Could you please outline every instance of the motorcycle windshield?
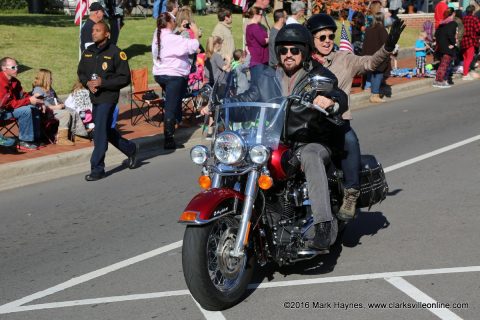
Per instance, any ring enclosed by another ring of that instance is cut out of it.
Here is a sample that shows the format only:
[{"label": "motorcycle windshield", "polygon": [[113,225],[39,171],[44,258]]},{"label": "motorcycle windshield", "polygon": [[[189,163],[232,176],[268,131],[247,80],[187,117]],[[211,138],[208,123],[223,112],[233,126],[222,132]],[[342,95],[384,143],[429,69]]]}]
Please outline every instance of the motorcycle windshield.
[{"label": "motorcycle windshield", "polygon": [[213,88],[214,97],[216,97],[217,104],[216,121],[215,125],[216,131],[216,136],[225,131],[232,131],[238,133],[249,146],[261,144],[274,150],[278,147],[284,124],[285,116],[285,103],[286,99],[282,96],[282,91],[280,83],[274,69],[265,67],[261,72],[251,73],[252,77],[249,81],[242,81],[242,66],[238,66],[225,76],[227,80],[222,84],[220,80]]},{"label": "motorcycle windshield", "polygon": [[216,124],[217,135],[225,131],[233,131],[240,135],[244,140],[248,146],[260,144],[265,146],[273,150],[277,149],[283,128],[285,116],[285,103],[238,102],[233,102],[231,103],[225,103],[220,106]]}]

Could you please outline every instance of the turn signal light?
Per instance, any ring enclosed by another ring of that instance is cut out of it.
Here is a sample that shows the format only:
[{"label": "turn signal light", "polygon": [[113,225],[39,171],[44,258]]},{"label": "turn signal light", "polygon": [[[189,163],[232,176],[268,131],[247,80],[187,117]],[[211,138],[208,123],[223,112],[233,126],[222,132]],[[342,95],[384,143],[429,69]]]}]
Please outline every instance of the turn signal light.
[{"label": "turn signal light", "polygon": [[269,176],[265,175],[261,175],[258,180],[258,184],[261,189],[266,190],[272,187],[273,183],[273,179]]},{"label": "turn signal light", "polygon": [[179,219],[179,221],[195,221],[196,219],[197,213],[192,211],[186,211],[182,213]]},{"label": "turn signal light", "polygon": [[201,188],[207,190],[205,189],[209,189],[211,186],[211,180],[209,176],[207,175],[203,175],[199,177],[198,182]]}]

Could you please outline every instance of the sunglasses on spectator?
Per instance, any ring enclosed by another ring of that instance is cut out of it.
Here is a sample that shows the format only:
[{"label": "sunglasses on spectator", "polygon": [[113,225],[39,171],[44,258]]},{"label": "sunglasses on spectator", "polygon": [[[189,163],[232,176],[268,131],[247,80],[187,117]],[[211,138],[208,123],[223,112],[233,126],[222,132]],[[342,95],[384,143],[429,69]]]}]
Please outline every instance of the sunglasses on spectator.
[{"label": "sunglasses on spectator", "polygon": [[[320,35],[322,36],[314,37],[314,38],[318,39],[322,42],[324,42],[326,40],[327,36],[327,35]],[[333,41],[335,38],[335,34],[332,34],[328,35],[328,39]]]},{"label": "sunglasses on spectator", "polygon": [[279,49],[279,53],[282,55],[286,55],[290,50],[290,52],[292,55],[296,55],[300,54],[300,49],[297,47],[288,48],[286,47],[280,47]]},{"label": "sunglasses on spectator", "polygon": [[18,65],[14,65],[16,66],[5,66],[6,69],[17,70],[18,70]]}]

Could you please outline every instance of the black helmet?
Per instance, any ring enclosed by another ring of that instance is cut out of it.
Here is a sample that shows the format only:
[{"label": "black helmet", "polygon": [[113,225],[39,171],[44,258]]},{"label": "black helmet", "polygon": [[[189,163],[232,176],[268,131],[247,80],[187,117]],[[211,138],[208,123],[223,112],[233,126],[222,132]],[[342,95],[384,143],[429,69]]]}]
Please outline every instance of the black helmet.
[{"label": "black helmet", "polygon": [[275,38],[275,51],[278,58],[279,56],[278,49],[280,45],[293,44],[300,45],[302,52],[304,60],[308,60],[310,56],[310,53],[313,47],[312,36],[304,26],[299,24],[288,24],[281,28]]},{"label": "black helmet", "polygon": [[331,16],[328,15],[323,13],[319,13],[321,14],[316,14],[312,16],[306,21],[305,25],[312,35],[313,35],[319,31],[325,29],[330,29],[334,31],[334,33],[337,29],[337,26],[334,20]]}]

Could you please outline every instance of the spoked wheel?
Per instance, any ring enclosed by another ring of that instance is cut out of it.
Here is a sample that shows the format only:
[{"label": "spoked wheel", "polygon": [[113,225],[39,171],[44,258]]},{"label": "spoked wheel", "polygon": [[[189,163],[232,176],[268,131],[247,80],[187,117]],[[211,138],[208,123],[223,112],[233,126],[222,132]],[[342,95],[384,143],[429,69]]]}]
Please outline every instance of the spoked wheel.
[{"label": "spoked wheel", "polygon": [[192,295],[200,304],[204,308],[208,310],[221,310],[231,307],[240,301],[251,279],[255,263],[254,257],[247,249],[245,256],[239,258],[231,257],[229,252],[233,249],[238,228],[238,220],[231,216],[225,216],[205,226],[188,226],[185,231],[182,254],[183,271],[187,285]]}]

